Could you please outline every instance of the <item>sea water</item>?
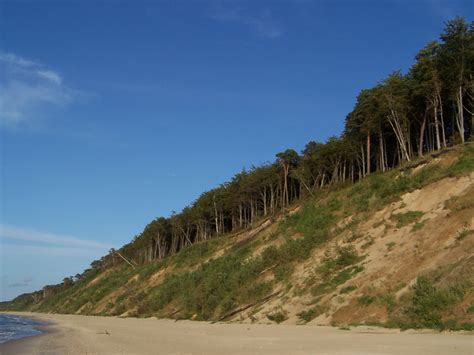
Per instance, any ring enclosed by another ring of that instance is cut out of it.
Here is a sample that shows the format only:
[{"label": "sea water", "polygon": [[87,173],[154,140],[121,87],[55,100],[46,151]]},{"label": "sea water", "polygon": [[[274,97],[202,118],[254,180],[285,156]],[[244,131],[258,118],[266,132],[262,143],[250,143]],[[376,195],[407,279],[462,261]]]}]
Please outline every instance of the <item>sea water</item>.
[{"label": "sea water", "polygon": [[35,329],[35,327],[47,325],[46,323],[23,317],[14,315],[0,314],[0,343],[25,337],[33,336],[41,334],[40,330]]}]

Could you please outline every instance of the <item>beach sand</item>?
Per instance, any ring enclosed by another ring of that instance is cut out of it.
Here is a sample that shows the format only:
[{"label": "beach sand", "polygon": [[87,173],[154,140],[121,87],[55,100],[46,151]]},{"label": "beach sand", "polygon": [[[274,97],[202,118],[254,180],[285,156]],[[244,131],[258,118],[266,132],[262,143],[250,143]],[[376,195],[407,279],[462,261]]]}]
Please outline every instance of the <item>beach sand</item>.
[{"label": "beach sand", "polygon": [[315,326],[230,324],[187,321],[160,320],[152,318],[144,319],[27,313],[16,314],[54,323],[44,328],[45,334],[0,344],[0,354],[160,354],[394,354],[474,354],[474,336],[460,333],[412,332],[400,332],[393,330],[361,327],[348,331],[336,328]]}]

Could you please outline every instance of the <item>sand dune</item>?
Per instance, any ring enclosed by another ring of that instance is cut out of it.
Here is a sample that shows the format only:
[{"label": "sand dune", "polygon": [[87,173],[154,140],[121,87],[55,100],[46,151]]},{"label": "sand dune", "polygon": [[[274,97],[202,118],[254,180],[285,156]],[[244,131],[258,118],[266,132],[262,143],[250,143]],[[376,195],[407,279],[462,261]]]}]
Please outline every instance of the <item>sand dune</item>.
[{"label": "sand dune", "polygon": [[427,333],[400,332],[392,330],[369,328],[359,328],[347,331],[329,327],[281,325],[213,324],[205,322],[182,321],[105,317],[19,313],[28,316],[55,323],[45,328],[48,332],[43,335],[0,345],[0,354],[165,354],[405,354],[472,354],[474,350],[474,336],[465,334]]}]

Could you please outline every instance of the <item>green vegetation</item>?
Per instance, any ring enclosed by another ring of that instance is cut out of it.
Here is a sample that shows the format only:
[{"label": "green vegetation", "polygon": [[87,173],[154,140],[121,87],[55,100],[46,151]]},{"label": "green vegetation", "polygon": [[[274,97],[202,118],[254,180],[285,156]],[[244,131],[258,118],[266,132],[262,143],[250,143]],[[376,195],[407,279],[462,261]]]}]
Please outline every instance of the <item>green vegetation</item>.
[{"label": "green vegetation", "polygon": [[390,217],[397,222],[396,227],[399,228],[403,227],[407,225],[415,222],[419,220],[424,214],[424,213],[420,211],[409,211],[405,213],[394,214]]},{"label": "green vegetation", "polygon": [[391,251],[396,245],[396,243],[394,242],[390,242],[386,244],[388,251]]},{"label": "green vegetation", "polygon": [[474,188],[470,188],[470,189],[465,195],[461,196],[455,196],[453,197],[447,202],[446,207],[453,211],[461,211],[469,208],[473,208],[474,206],[474,200],[472,197],[474,193]]},{"label": "green vegetation", "polygon": [[366,249],[372,245],[374,244],[374,242],[373,238],[369,238],[369,240],[361,246],[362,249]]},{"label": "green vegetation", "polygon": [[446,173],[450,176],[457,176],[465,173],[474,170],[474,145],[465,145],[463,153],[455,163],[451,165],[446,169]]},{"label": "green vegetation", "polygon": [[412,230],[414,232],[420,230],[423,228],[426,222],[426,220],[424,220],[422,221],[417,222],[413,225]]},{"label": "green vegetation", "polygon": [[384,304],[388,312],[389,313],[393,312],[396,306],[396,302],[395,297],[393,294],[384,294],[380,295],[377,295],[377,299],[380,303]]},{"label": "green vegetation", "polygon": [[259,274],[267,265],[259,259],[243,263],[249,248],[209,261],[196,270],[167,276],[162,283],[153,288],[142,307],[149,314],[158,314],[162,316],[166,315],[166,306],[173,304],[182,309],[181,316],[187,318],[197,314],[197,319],[214,319],[225,314],[240,304],[252,303],[265,296],[271,291],[271,283],[257,281]]},{"label": "green vegetation", "polygon": [[408,285],[404,282],[400,282],[402,283],[399,283],[396,287],[394,291],[396,292],[406,287]]},{"label": "green vegetation", "polygon": [[414,285],[413,290],[412,305],[406,310],[409,317],[413,320],[416,327],[423,327],[438,328],[442,325],[440,312],[458,301],[462,300],[464,292],[461,288],[455,287],[444,290],[437,289],[429,278],[422,276],[417,279],[417,283]]},{"label": "green vegetation", "polygon": [[[363,270],[363,266],[359,265],[352,266],[358,263],[364,258],[359,256],[351,245],[346,247],[338,247],[336,250],[336,255],[333,257],[327,255],[320,265],[316,270],[319,277],[316,285],[311,288],[311,292],[315,297],[331,290],[344,283]],[[310,279],[311,284],[315,282]]]},{"label": "green vegetation", "polygon": [[337,220],[333,209],[330,207],[331,201],[324,203],[324,201],[318,200],[317,201],[311,202],[305,205],[301,210],[285,219],[280,225],[280,230],[283,232],[289,230],[302,234],[307,238],[314,240],[317,243],[321,243],[327,241],[327,233],[321,234],[320,229],[325,231]]},{"label": "green vegetation", "polygon": [[316,306],[304,311],[303,311],[297,314],[298,318],[302,321],[306,323],[311,321],[312,320],[317,317],[325,311],[321,308],[322,307]]},{"label": "green vegetation", "polygon": [[405,309],[404,317],[395,321],[396,324],[403,329],[412,328],[429,328],[458,330],[463,329],[468,330],[473,329],[474,323],[465,323],[459,324],[453,319],[443,320],[442,316],[442,312],[463,300],[464,296],[469,284],[456,284],[442,288],[435,286],[433,279],[427,276],[419,276],[412,290],[412,295],[409,304]]},{"label": "green vegetation", "polygon": [[474,230],[466,228],[464,228],[461,232],[460,231],[456,237],[457,242],[458,241],[461,241],[467,237],[467,236],[472,235],[474,234]]},{"label": "green vegetation", "polygon": [[321,264],[318,269],[318,272],[325,278],[329,276],[335,272],[358,262],[364,259],[358,255],[353,246],[347,246],[345,247],[337,247],[335,251],[335,256],[326,255],[326,256]]},{"label": "green vegetation", "polygon": [[340,294],[346,294],[351,292],[356,289],[357,289],[357,286],[351,285],[352,286],[348,286],[341,289]]},{"label": "green vegetation", "polygon": [[[97,276],[92,274],[63,291],[54,295],[41,304],[37,311],[46,311],[54,309],[58,312],[65,313],[73,313],[85,305],[92,305],[100,301],[114,290],[126,284],[133,274],[133,270],[125,266],[115,270],[115,272],[110,271],[104,274],[100,275],[100,280],[94,283],[90,282]],[[66,303],[62,303],[65,296],[70,301]],[[87,307],[85,307],[83,313],[90,314]],[[80,287],[86,284],[88,285],[86,288]]]},{"label": "green vegetation", "polygon": [[376,297],[374,296],[367,295],[363,295],[359,297],[358,298],[357,300],[360,305],[367,306],[373,303],[376,299]]},{"label": "green vegetation", "polygon": [[267,318],[272,321],[278,324],[288,319],[287,315],[283,312],[275,312],[275,313],[267,315]]}]

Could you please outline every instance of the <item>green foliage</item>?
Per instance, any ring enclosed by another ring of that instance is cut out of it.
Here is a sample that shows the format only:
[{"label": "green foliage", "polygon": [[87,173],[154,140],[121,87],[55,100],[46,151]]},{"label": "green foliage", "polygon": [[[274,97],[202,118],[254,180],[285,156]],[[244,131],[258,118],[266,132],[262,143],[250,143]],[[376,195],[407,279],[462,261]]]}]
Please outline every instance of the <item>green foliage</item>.
[{"label": "green foliage", "polygon": [[355,250],[351,245],[346,247],[337,247],[335,256],[331,258],[328,254],[317,269],[317,272],[320,276],[320,282],[311,288],[311,292],[315,297],[329,291],[351,279],[355,275],[364,270],[363,266],[359,265],[351,266],[361,261],[363,258],[357,255]]},{"label": "green foliage", "polygon": [[392,214],[391,219],[395,220],[397,223],[397,228],[400,228],[412,223],[416,222],[419,219],[424,215],[424,213],[420,211],[409,211],[405,213]]},{"label": "green foliage", "polygon": [[390,313],[394,310],[396,306],[396,302],[395,297],[393,294],[386,294],[382,295],[378,295],[377,298],[379,302],[385,305],[388,312]]},{"label": "green foliage", "polygon": [[218,315],[222,315],[228,312],[240,304],[245,304],[260,299],[271,291],[271,283],[257,281],[260,272],[264,269],[265,263],[259,260],[243,262],[249,250],[242,250],[210,261],[193,271],[170,275],[159,285],[155,287],[147,299],[146,309],[149,314],[161,311],[169,304],[176,304],[183,308],[183,313],[186,318],[196,314],[199,319],[213,319]]},{"label": "green foliage", "polygon": [[453,164],[446,168],[446,174],[450,176],[456,176],[461,175],[468,172],[472,172],[474,169],[474,145],[465,145],[463,148],[463,152],[457,161]]},{"label": "green foliage", "polygon": [[128,292],[125,292],[121,294],[116,298],[116,303],[121,303],[127,299],[130,295]]},{"label": "green foliage", "polygon": [[337,250],[337,256],[335,260],[335,264],[340,267],[344,267],[359,262],[361,259],[358,255],[353,246],[348,246],[344,247],[338,247]]},{"label": "green foliage", "polygon": [[307,204],[299,211],[288,217],[280,224],[280,228],[282,231],[290,229],[298,233],[302,233],[305,237],[311,238],[320,243],[326,241],[326,233],[322,233],[321,231],[325,231],[335,222],[336,218],[328,204],[317,200]]},{"label": "green foliage", "polygon": [[424,220],[422,221],[416,222],[413,226],[411,230],[414,232],[422,229],[424,226],[426,222],[426,220]]},{"label": "green foliage", "polygon": [[373,238],[369,238],[369,240],[361,246],[362,249],[366,249],[372,245],[374,244],[374,242]]},{"label": "green foliage", "polygon": [[[474,170],[474,145],[465,145],[462,149],[459,159],[453,164],[446,167],[442,168],[434,164],[429,164],[418,171],[412,174],[394,171],[382,174],[381,172],[374,173],[350,187],[347,196],[350,196],[350,200],[343,205],[347,213],[364,212],[375,209],[376,210],[395,200],[403,193],[418,189],[442,178],[448,176],[457,176]],[[422,216],[419,211],[412,211],[406,216],[408,220],[403,220],[404,216],[398,216],[403,219],[400,224],[414,222]],[[424,225],[420,224],[413,228],[416,230]],[[414,219],[409,222],[410,218]]]},{"label": "green foliage", "polygon": [[388,251],[391,251],[396,245],[396,243],[395,242],[391,242],[386,244]]},{"label": "green foliage", "polygon": [[197,243],[189,246],[185,248],[180,252],[176,254],[172,257],[172,262],[178,267],[182,267],[191,266],[197,264],[201,262],[212,255],[218,247],[222,241],[222,238],[214,238],[208,240]]},{"label": "green foliage", "polygon": [[287,315],[283,312],[274,312],[276,313],[268,314],[267,317],[268,319],[278,324],[288,319]]},{"label": "green foliage", "polygon": [[447,308],[452,306],[463,299],[466,288],[462,285],[456,285],[443,289],[437,288],[429,277],[425,276],[419,276],[413,288],[413,292],[410,305],[405,312],[409,320],[403,327],[424,328],[422,327],[443,329],[449,325],[442,322],[441,312]]},{"label": "green foliage", "polygon": [[472,235],[474,234],[474,230],[466,228],[465,228],[461,231],[460,231],[456,237],[457,242],[458,241],[461,241],[467,237],[467,236]]},{"label": "green foliage", "polygon": [[358,286],[353,285],[345,287],[340,290],[340,294],[346,294],[351,292],[356,289],[358,288],[356,287]]},{"label": "green foliage", "polygon": [[452,211],[460,211],[471,208],[474,208],[474,200],[472,197],[474,192],[474,188],[471,187],[464,195],[456,196],[454,196],[447,201],[446,206],[448,208]]},{"label": "green foliage", "polygon": [[69,303],[61,304],[62,302],[61,296],[63,297],[67,296],[64,293],[43,303],[40,309],[43,310],[51,309],[55,303],[59,303],[61,305],[55,306],[60,312],[69,313],[73,313],[86,304],[95,304],[111,293],[113,291],[126,284],[133,273],[133,269],[127,266],[115,270],[111,270],[102,276],[98,281],[93,284],[89,284],[86,288],[71,288],[70,301]]},{"label": "green foliage", "polygon": [[279,266],[274,270],[275,280],[279,282],[288,281],[293,271],[293,270],[292,266],[288,264],[289,265],[281,265]]},{"label": "green foliage", "polygon": [[353,277],[358,273],[362,272],[365,268],[363,266],[357,265],[357,266],[346,268],[337,273],[331,280],[329,284],[333,286],[337,286],[343,284],[347,281],[351,279]]},{"label": "green foliage", "polygon": [[331,212],[337,211],[341,208],[343,204],[340,200],[336,198],[333,198],[329,200],[327,204],[327,209],[328,207],[329,211],[333,211]]},{"label": "green foliage", "polygon": [[160,261],[161,262],[154,262],[147,264],[146,264],[139,269],[139,273],[140,279],[147,279],[155,273],[157,272],[164,267],[164,262]]},{"label": "green foliage", "polygon": [[326,277],[330,275],[335,271],[340,270],[340,269],[358,262],[363,259],[358,255],[353,246],[350,245],[345,247],[337,247],[335,257],[326,256],[321,264],[318,269],[318,272],[324,276],[322,277]]},{"label": "green foliage", "polygon": [[311,321],[312,320],[317,317],[324,312],[323,308],[319,307],[320,306],[316,306],[304,311],[298,313],[297,316],[300,320],[306,323]]},{"label": "green foliage", "polygon": [[396,292],[406,287],[408,285],[404,282],[402,282],[398,284],[395,288],[395,292]]},{"label": "green foliage", "polygon": [[363,306],[367,306],[373,303],[376,299],[376,297],[374,296],[367,295],[363,295],[359,297],[358,296],[357,300],[359,304]]}]

